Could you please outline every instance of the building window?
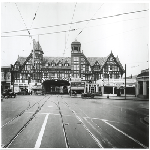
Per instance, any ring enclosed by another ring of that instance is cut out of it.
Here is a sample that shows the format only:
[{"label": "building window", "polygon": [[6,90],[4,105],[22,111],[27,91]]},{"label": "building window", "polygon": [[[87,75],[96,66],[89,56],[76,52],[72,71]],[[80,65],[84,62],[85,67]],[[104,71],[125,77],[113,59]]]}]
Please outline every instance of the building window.
[{"label": "building window", "polygon": [[74,47],[74,50],[78,50],[78,47]]},{"label": "building window", "polygon": [[83,58],[81,58],[81,63],[85,63],[85,59]]},{"label": "building window", "polygon": [[79,61],[79,57],[74,57],[74,61]]},{"label": "building window", "polygon": [[17,73],[17,79],[20,79],[20,73]]},{"label": "building window", "polygon": [[109,78],[109,74],[106,74],[105,72],[104,77],[105,78]]},{"label": "building window", "polygon": [[27,70],[31,70],[31,66],[29,65],[27,65]]},{"label": "building window", "polygon": [[86,65],[85,68],[86,71],[89,71],[89,65]]},{"label": "building window", "polygon": [[52,66],[55,66],[55,63],[52,63]]},{"label": "building window", "polygon": [[73,71],[74,70],[79,70],[79,65],[74,65]]},{"label": "building window", "polygon": [[69,64],[65,63],[65,66],[69,66]]},{"label": "building window", "polygon": [[113,66],[112,69],[112,71],[118,71],[118,67],[117,66]]},{"label": "building window", "polygon": [[94,68],[94,70],[99,70],[99,66],[97,65],[95,65]]},{"label": "building window", "polygon": [[110,70],[112,70],[112,65],[110,65]]},{"label": "building window", "polygon": [[112,74],[110,74],[110,79],[112,79]]},{"label": "building window", "polygon": [[104,71],[108,71],[108,66],[105,66],[104,69]]},{"label": "building window", "polygon": [[47,78],[48,77],[48,73],[44,73],[44,78]]}]

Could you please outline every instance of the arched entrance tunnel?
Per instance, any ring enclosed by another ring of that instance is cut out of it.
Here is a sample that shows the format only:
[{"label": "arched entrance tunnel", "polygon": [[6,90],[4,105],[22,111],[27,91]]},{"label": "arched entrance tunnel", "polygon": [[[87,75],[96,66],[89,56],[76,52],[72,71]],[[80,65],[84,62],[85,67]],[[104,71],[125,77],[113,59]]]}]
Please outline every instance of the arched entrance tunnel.
[{"label": "arched entrance tunnel", "polygon": [[68,81],[62,80],[47,80],[43,82],[43,86],[45,93],[57,94],[61,93],[66,94],[68,94],[68,90],[67,86],[71,85],[70,84]]}]

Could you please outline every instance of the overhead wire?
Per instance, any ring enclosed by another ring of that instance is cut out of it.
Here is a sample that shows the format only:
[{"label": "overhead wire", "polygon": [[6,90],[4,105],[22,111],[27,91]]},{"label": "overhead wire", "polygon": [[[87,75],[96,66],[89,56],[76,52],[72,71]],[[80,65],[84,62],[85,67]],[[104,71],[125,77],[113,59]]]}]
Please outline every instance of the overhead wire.
[{"label": "overhead wire", "polygon": [[[84,27],[87,28],[93,27],[106,25],[120,22],[125,21],[132,21],[132,20],[145,18],[146,17],[142,17],[138,18],[130,19],[118,21],[110,23],[108,23],[99,25]],[[62,32],[73,31],[78,30],[83,28],[76,28],[76,29],[61,31],[48,33],[50,32],[47,33],[39,34],[30,35],[32,36],[43,35],[50,34],[61,33]],[[3,37],[9,37],[22,36],[29,36],[27,35],[11,35],[9,36],[0,36]],[[66,36],[65,37],[66,39]],[[66,43],[66,40],[65,41]]]},{"label": "overhead wire", "polygon": [[[65,54],[65,52],[67,44],[69,37],[70,33],[69,35],[70,31],[69,31],[65,44],[65,47],[63,55]],[[77,3],[76,1],[74,8],[73,15],[71,20],[71,24],[72,23],[74,16],[76,8]],[[68,30],[71,30],[71,26],[70,24],[70,29]]]},{"label": "overhead wire", "polygon": [[91,20],[95,15],[101,8],[104,3],[99,7],[99,8],[94,14],[91,18],[87,23],[78,34],[76,37],[77,40],[78,35],[82,33],[85,28],[89,23]]},{"label": "overhead wire", "polygon": [[[50,32],[46,33],[36,34],[31,35],[31,36],[44,35],[53,34],[57,33],[61,33],[69,31],[70,33],[70,31],[74,31],[78,29],[73,29],[71,30],[66,30],[62,31],[52,32],[48,33]],[[10,37],[23,36],[30,36],[28,35],[12,35],[10,36],[0,36],[3,37]]]},{"label": "overhead wire", "polygon": [[26,31],[27,29],[29,36],[30,34],[30,33],[28,29],[24,20],[18,7],[16,3],[15,4],[20,15],[26,28]]},{"label": "overhead wire", "polygon": [[98,41],[104,39],[114,36],[116,36],[120,34],[122,34],[136,30],[141,28],[148,27],[146,26],[140,26],[142,27],[135,28],[127,31],[121,32],[117,34],[110,35],[110,36],[99,39],[98,39],[91,41],[87,42],[83,42],[84,44],[88,44],[92,42]]},{"label": "overhead wire", "polygon": [[33,19],[32,22],[30,29],[31,29],[34,21],[37,15],[38,10],[40,5],[40,2],[39,4],[36,11]]},{"label": "overhead wire", "polygon": [[1,33],[6,33],[19,32],[29,30],[35,30],[39,29],[48,28],[59,26],[63,26],[71,24],[75,24],[85,22],[99,20],[109,18],[120,16],[124,15],[137,13],[144,12],[148,11],[150,9],[145,9],[147,10],[140,10],[132,12],[128,12],[120,14],[118,14],[110,16],[103,17],[91,19],[77,21],[72,23],[68,23],[53,25],[40,27],[32,28],[33,29],[28,29],[28,28],[20,30],[8,31],[3,32]]},{"label": "overhead wire", "polygon": [[[26,25],[24,20],[18,7],[16,3],[15,4],[20,15],[22,19],[27,31],[28,31],[29,37],[29,39],[30,37],[33,43],[34,44],[32,37]],[[34,47],[33,49],[33,67],[34,65]],[[38,9],[37,8],[37,10],[38,10]],[[30,44],[31,44],[31,43],[30,42]],[[36,45],[34,45],[34,46],[35,46]]]}]

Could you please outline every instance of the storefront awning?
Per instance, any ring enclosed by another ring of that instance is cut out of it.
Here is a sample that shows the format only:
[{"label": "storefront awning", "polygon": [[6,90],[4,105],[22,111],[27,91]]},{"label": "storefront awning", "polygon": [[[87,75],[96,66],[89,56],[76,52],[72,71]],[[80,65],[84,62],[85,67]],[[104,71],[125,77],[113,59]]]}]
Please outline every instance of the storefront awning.
[{"label": "storefront awning", "polygon": [[33,86],[32,88],[33,90],[37,90],[42,89],[42,86]]}]

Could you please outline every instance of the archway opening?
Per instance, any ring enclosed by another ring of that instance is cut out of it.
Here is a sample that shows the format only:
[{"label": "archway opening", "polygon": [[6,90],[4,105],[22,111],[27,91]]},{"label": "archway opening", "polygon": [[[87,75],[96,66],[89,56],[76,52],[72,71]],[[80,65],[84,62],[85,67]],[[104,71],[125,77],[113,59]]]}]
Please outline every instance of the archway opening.
[{"label": "archway opening", "polygon": [[68,81],[64,80],[47,80],[43,82],[43,86],[45,93],[54,94],[67,94],[68,92],[68,88],[66,87],[70,85],[70,83]]}]

